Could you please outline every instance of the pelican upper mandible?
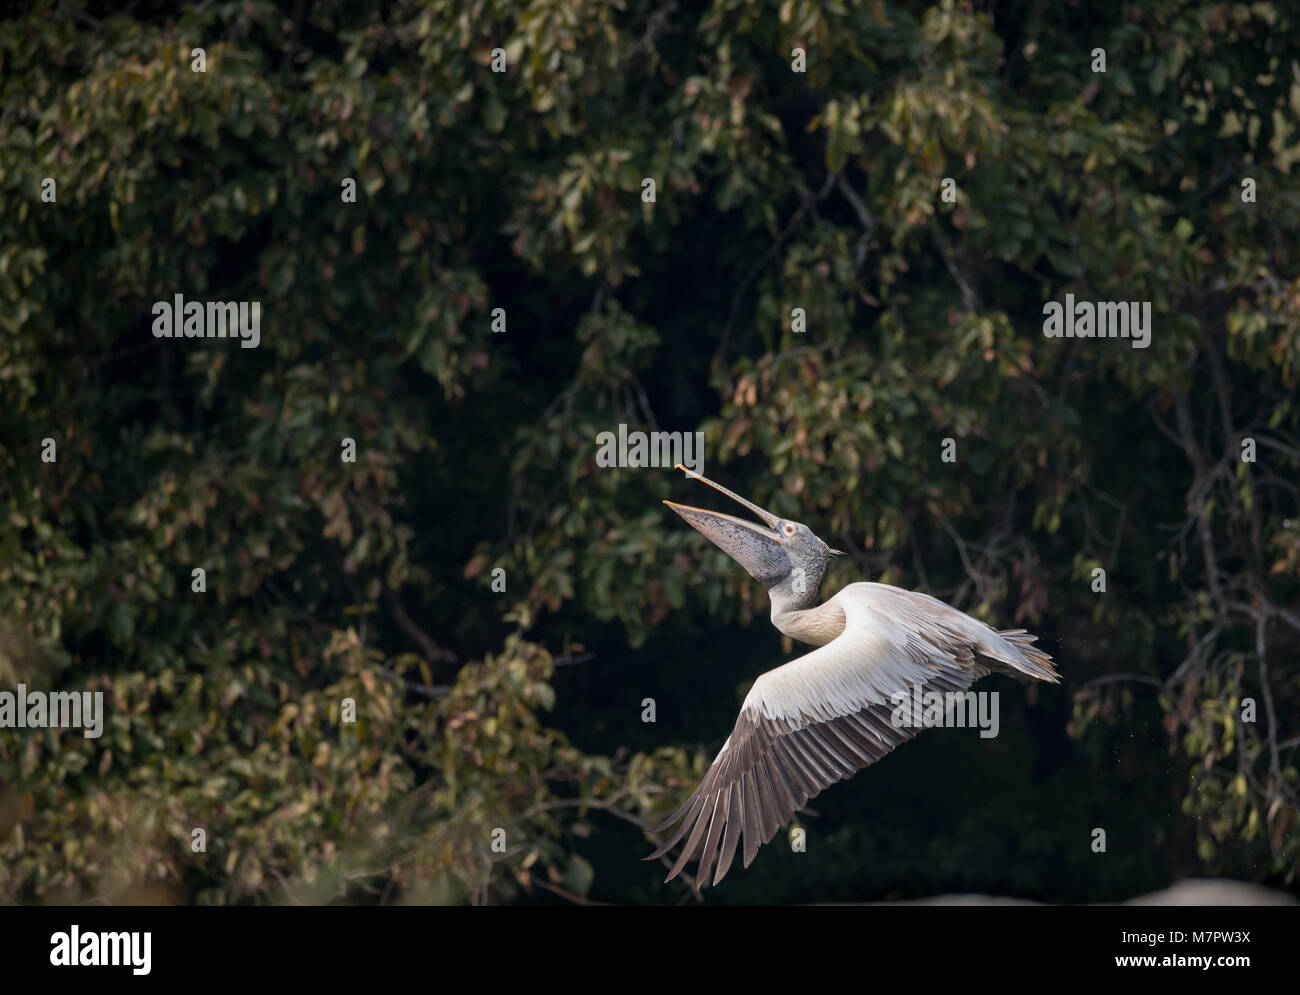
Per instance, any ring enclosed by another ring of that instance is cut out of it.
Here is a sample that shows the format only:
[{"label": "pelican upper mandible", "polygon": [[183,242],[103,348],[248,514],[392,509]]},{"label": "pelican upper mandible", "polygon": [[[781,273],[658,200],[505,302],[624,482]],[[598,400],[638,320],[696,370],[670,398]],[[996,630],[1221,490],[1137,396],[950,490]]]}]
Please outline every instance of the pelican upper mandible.
[{"label": "pelican upper mandible", "polygon": [[670,838],[647,859],[656,859],[687,838],[666,880],[676,877],[690,860],[698,861],[697,884],[717,884],[727,874],[743,835],[745,867],[811,797],[872,763],[915,735],[914,724],[897,725],[891,720],[900,693],[911,699],[914,690],[962,693],[973,681],[993,671],[1059,683],[1051,656],[1032,645],[1036,637],[1021,629],[997,631],[933,597],[880,583],[854,582],[820,605],[815,605],[824,569],[832,550],[804,524],[782,519],[680,464],[677,468],[724,493],[760,517],[764,525],[721,513],[665,501],[676,513],[745,568],[769,593],[772,623],[784,634],[817,648],[758,677],[744,701],[732,733],[685,804],[651,832],[678,824]]}]

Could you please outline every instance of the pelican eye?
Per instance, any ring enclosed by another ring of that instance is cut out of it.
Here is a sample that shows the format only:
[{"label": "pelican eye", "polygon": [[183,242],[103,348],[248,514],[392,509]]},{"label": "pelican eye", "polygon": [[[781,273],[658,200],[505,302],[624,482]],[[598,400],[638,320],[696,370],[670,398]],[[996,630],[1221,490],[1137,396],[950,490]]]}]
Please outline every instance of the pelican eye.
[{"label": "pelican eye", "polygon": [[793,535],[795,532],[795,526],[791,523],[787,522],[782,524],[782,531],[787,535]]}]

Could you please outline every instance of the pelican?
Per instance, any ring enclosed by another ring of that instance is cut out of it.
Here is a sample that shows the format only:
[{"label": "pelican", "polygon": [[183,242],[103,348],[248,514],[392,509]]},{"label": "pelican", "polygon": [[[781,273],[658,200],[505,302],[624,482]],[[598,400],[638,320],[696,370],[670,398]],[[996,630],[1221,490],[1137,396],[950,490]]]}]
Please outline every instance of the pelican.
[{"label": "pelican", "polygon": [[1022,629],[997,631],[933,597],[880,583],[854,582],[820,605],[815,604],[824,569],[833,550],[805,525],[775,515],[680,464],[676,468],[722,492],[758,516],[764,526],[730,515],[666,501],[669,507],[730,556],[766,588],[771,604],[771,622],[784,634],[817,648],[759,676],[744,700],[736,724],[697,788],[682,806],[651,832],[656,834],[676,824],[674,833],[646,860],[660,858],[685,838],[684,847],[665,881],[674,879],[692,859],[697,861],[696,885],[718,884],[728,872],[743,835],[745,867],[812,796],[874,762],[916,734],[914,725],[891,722],[903,694],[910,700],[916,690],[963,693],[975,680],[994,671],[1058,684],[1051,656],[1031,644],[1038,638]]}]

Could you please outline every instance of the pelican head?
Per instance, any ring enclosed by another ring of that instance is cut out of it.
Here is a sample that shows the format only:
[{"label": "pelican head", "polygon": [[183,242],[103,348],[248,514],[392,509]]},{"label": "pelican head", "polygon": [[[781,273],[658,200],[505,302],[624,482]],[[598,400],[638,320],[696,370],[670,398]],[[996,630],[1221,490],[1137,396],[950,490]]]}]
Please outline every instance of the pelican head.
[{"label": "pelican head", "polygon": [[703,476],[679,464],[676,468],[720,491],[747,508],[763,520],[764,526],[728,514],[710,511],[669,501],[664,502],[698,531],[736,561],[769,592],[775,613],[779,601],[781,610],[802,608],[814,600],[829,556],[840,552],[832,549],[804,524],[777,516]]}]

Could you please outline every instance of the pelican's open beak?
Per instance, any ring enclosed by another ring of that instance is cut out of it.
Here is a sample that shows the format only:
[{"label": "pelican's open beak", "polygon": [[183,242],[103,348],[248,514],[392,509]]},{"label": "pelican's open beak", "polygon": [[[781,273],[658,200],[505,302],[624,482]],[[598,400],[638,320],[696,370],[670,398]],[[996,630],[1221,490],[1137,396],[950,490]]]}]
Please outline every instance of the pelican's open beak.
[{"label": "pelican's open beak", "polygon": [[752,576],[766,586],[787,576],[792,570],[791,561],[775,535],[779,518],[718,484],[679,464],[676,468],[722,492],[754,512],[767,523],[767,528],[731,515],[679,504],[669,501],[664,502],[698,531],[735,560]]}]

